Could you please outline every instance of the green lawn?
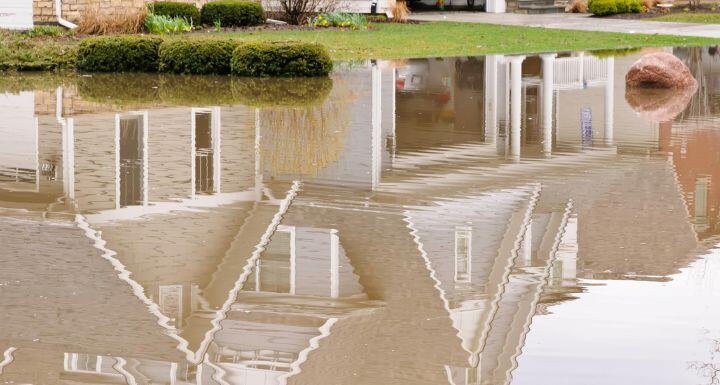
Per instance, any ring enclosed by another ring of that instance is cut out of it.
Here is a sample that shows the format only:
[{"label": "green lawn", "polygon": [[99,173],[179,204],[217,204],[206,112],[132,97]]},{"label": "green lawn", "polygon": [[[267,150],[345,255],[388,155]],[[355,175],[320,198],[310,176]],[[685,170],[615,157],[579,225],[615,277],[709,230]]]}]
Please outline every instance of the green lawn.
[{"label": "green lawn", "polygon": [[[169,39],[186,38],[228,38],[250,41],[303,41],[320,43],[328,47],[333,58],[339,60],[378,58],[390,59],[397,58],[453,56],[493,54],[512,54],[580,50],[617,49],[650,46],[716,45],[720,43],[719,39],[657,35],[628,34],[575,31],[481,24],[445,22],[432,22],[417,24],[397,24],[385,23],[373,24],[369,30],[333,30],[329,29],[218,33],[199,32],[189,35],[177,35],[165,37]],[[28,38],[16,33],[0,31],[0,69],[39,70],[72,68],[74,49],[80,39],[76,37],[48,37]]]},{"label": "green lawn", "polygon": [[674,13],[652,18],[647,20],[655,21],[676,22],[690,23],[707,24],[720,24],[720,13]]},{"label": "green lawn", "polygon": [[344,31],[328,30],[306,31],[281,31],[250,33],[227,33],[221,35],[248,40],[270,40],[274,41],[297,40],[321,43],[329,48],[333,57],[337,59],[431,57],[442,56],[457,56],[491,54],[508,54],[579,50],[609,49],[654,46],[708,45],[720,43],[719,39],[651,35],[590,32],[466,23],[444,22],[431,22],[418,24],[392,24],[388,23],[374,24],[372,30],[362,31]]}]

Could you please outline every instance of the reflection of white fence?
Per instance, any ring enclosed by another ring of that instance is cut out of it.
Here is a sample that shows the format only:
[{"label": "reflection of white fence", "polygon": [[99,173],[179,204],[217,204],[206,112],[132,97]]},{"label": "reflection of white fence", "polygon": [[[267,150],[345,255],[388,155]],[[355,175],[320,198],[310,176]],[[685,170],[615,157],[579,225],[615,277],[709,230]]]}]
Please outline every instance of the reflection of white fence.
[{"label": "reflection of white fence", "polygon": [[607,81],[607,60],[598,58],[593,56],[575,56],[573,57],[565,57],[555,59],[554,71],[555,89],[567,89],[582,88]]},{"label": "reflection of white fence", "polygon": [[[581,56],[562,57],[553,59],[554,89],[580,89],[596,85],[602,84],[607,80],[608,74],[608,59],[603,59],[592,56]],[[542,74],[538,77],[523,78],[523,84],[528,85],[538,85],[542,83]]]}]

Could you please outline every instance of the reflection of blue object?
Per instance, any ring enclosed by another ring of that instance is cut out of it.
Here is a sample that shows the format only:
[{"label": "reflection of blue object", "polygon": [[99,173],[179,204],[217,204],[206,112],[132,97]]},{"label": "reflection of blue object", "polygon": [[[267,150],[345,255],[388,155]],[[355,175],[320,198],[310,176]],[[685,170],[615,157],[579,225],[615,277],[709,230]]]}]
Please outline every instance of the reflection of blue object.
[{"label": "reflection of blue object", "polygon": [[589,143],[592,139],[592,113],[590,108],[584,107],[581,111],[581,139],[582,143]]}]

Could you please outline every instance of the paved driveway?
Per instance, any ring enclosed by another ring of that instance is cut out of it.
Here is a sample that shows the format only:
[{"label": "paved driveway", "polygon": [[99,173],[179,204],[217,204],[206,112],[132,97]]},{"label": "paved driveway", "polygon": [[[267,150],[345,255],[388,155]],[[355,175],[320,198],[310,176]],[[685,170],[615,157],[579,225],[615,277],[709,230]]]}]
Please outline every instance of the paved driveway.
[{"label": "paved driveway", "polygon": [[671,35],[720,38],[720,24],[702,24],[659,22],[636,20],[590,18],[589,14],[571,14],[567,13],[551,14],[517,14],[513,13],[499,14],[475,12],[429,12],[412,14],[410,19],[425,21],[444,21],[467,22],[538,27],[548,28],[593,31]]}]

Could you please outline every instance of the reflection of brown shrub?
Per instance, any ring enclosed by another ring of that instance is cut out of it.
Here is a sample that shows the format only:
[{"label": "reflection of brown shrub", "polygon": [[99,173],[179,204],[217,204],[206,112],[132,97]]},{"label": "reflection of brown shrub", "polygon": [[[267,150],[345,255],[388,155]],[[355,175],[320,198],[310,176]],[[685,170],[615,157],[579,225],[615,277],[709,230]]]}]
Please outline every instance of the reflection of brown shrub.
[{"label": "reflection of brown shrub", "polygon": [[354,98],[350,90],[343,84],[340,88],[336,85],[329,98],[322,104],[317,106],[297,107],[265,108],[261,110],[260,119],[262,130],[262,154],[268,170],[272,176],[285,175],[315,175],[321,170],[338,159],[343,149],[347,128],[350,122],[350,107]]},{"label": "reflection of brown shrub", "polygon": [[78,25],[77,32],[81,34],[104,35],[109,34],[128,33],[133,34],[142,32],[144,29],[144,24],[147,12],[145,7],[132,8],[132,7],[115,10],[109,12],[102,9],[98,6],[84,8],[80,15],[80,21]]},{"label": "reflection of brown shrub", "polygon": [[653,122],[666,122],[672,120],[681,113],[686,108],[697,89],[697,86],[678,89],[640,88],[627,88],[625,96],[626,100],[631,107],[642,117],[647,120]]}]

